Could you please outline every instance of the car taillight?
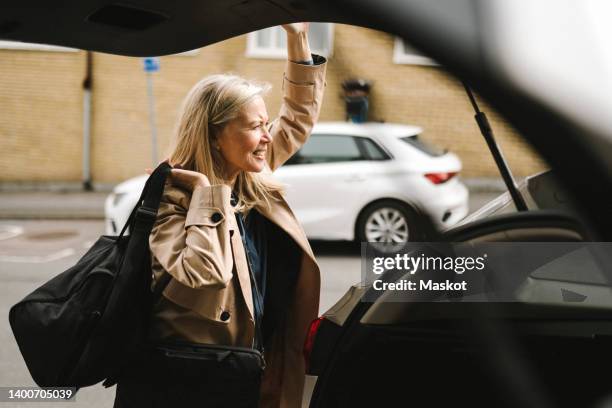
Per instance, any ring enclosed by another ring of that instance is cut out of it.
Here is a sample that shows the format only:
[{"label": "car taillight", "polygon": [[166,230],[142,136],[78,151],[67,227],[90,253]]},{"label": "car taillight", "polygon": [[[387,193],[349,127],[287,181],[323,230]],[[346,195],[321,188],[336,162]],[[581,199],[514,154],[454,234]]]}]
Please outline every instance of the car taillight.
[{"label": "car taillight", "polygon": [[446,182],[459,173],[457,172],[441,172],[439,173],[426,173],[425,176],[428,179],[434,184],[441,184]]},{"label": "car taillight", "polygon": [[308,331],[304,344],[303,351],[304,358],[307,372],[309,371],[310,359],[316,336],[317,332],[324,317],[319,317],[311,322]]}]

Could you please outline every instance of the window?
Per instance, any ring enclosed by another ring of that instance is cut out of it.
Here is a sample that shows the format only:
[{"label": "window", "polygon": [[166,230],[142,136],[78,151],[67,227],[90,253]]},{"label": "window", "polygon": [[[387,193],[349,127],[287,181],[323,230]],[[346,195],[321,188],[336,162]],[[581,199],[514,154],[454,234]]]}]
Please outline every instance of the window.
[{"label": "window", "polygon": [[405,41],[398,37],[395,38],[393,61],[396,64],[430,65],[434,66],[438,64],[433,60],[428,57],[424,56],[421,52],[417,50]]},{"label": "window", "polygon": [[296,164],[307,164],[322,163],[341,162],[361,160],[366,160],[359,147],[355,138],[351,136],[333,135],[312,135],[304,146],[285,163],[289,165]]},{"label": "window", "polygon": [[358,141],[362,148],[364,153],[368,160],[386,160],[390,159],[389,155],[384,151],[375,143],[371,140],[367,138],[362,137],[358,139]]},{"label": "window", "polygon": [[[281,26],[276,26],[261,30],[248,34],[246,56],[257,58],[272,58],[285,59],[287,55],[286,52],[286,36],[284,30]],[[333,25],[328,23],[311,23],[309,29],[309,41],[312,52],[327,57],[331,55],[333,40]]]}]

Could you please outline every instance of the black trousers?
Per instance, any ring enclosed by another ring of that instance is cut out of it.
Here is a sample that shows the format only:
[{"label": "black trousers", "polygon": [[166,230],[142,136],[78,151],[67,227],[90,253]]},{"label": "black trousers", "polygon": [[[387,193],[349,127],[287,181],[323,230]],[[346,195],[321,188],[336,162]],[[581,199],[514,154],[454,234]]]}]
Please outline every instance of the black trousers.
[{"label": "black trousers", "polygon": [[226,408],[254,408],[258,406],[260,382],[260,378],[239,378],[217,370],[211,369],[196,359],[168,359],[158,353],[146,352],[134,358],[133,361],[120,377],[116,389],[114,408],[207,408],[211,407]]}]

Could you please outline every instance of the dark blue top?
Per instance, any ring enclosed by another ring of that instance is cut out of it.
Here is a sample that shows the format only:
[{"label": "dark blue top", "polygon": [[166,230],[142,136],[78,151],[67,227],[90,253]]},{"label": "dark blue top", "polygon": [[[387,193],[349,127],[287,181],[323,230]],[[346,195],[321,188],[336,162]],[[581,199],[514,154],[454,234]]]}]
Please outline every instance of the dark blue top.
[{"label": "dark blue top", "polygon": [[[255,323],[258,327],[261,334],[263,318],[267,262],[266,264],[267,253],[266,226],[267,219],[254,208],[249,211],[245,218],[241,213],[235,213],[237,222],[243,242],[251,275],[251,281],[253,302],[255,317]],[[232,192],[232,197],[231,204],[235,206],[237,202],[236,197]],[[255,278],[255,284],[252,283]]]}]

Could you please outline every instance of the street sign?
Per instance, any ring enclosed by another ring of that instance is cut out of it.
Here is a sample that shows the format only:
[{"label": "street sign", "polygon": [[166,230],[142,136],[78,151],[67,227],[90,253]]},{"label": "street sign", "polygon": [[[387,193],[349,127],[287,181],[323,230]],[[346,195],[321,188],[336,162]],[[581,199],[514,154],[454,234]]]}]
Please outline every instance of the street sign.
[{"label": "street sign", "polygon": [[153,87],[153,77],[152,73],[160,70],[160,61],[158,57],[145,57],[143,60],[143,68],[146,74],[147,88],[147,96],[149,108],[149,117],[151,130],[152,160],[152,166],[156,167],[158,162],[157,143],[157,131],[155,117],[155,105]]},{"label": "street sign", "polygon": [[143,67],[145,72],[155,72],[159,71],[160,67],[160,62],[158,57],[145,57],[147,58],[143,58]]}]

